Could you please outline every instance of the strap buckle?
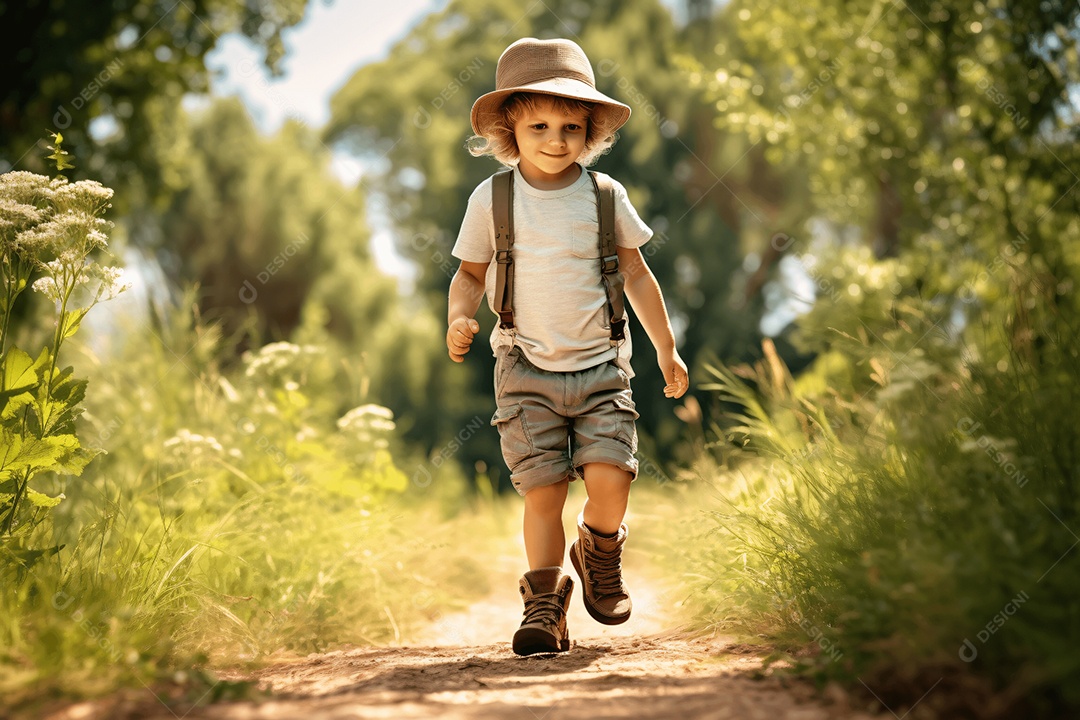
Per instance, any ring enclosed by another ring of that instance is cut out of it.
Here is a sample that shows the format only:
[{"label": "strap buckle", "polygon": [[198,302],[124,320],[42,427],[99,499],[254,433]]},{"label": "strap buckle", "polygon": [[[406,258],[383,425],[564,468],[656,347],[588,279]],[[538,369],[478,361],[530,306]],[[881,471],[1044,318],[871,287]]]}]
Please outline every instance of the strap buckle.
[{"label": "strap buckle", "polygon": [[496,250],[496,261],[501,264],[511,264],[511,252],[510,248],[505,250]]},{"label": "strap buckle", "polygon": [[610,324],[611,337],[610,338],[612,344],[616,345],[621,341],[625,339],[625,330],[626,318],[616,320],[612,320]]},{"label": "strap buckle", "polygon": [[607,274],[611,274],[618,271],[618,255],[610,255],[602,258],[601,269],[602,273]]}]

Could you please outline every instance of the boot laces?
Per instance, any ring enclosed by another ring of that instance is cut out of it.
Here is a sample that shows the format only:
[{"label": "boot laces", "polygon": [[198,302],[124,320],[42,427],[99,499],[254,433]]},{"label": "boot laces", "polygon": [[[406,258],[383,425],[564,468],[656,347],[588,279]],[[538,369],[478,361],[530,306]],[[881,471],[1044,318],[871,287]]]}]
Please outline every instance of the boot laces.
[{"label": "boot laces", "polygon": [[607,553],[585,547],[585,556],[589,561],[590,576],[593,592],[598,596],[614,595],[623,593],[623,587],[621,577],[621,553],[619,549]]},{"label": "boot laces", "polygon": [[558,625],[560,616],[564,611],[562,598],[560,594],[555,592],[534,595],[528,602],[524,612],[523,624],[529,624],[537,622],[547,625]]}]

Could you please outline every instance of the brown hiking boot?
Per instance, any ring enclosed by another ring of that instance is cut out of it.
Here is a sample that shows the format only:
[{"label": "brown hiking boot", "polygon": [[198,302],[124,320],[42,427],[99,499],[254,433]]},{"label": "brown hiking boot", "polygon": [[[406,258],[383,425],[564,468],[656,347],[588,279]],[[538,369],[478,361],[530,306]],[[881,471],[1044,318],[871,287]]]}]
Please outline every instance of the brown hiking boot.
[{"label": "brown hiking boot", "polygon": [[569,651],[570,645],[566,617],[574,584],[570,576],[563,574],[561,567],[553,566],[529,571],[520,580],[519,589],[525,604],[523,621],[513,638],[513,651],[519,655]]},{"label": "brown hiking boot", "polygon": [[629,530],[624,522],[615,537],[603,537],[592,532],[584,523],[583,515],[579,514],[577,526],[579,539],[570,546],[570,557],[573,565],[582,582],[582,593],[585,606],[589,614],[600,623],[608,625],[620,624],[629,619],[633,605],[621,577],[621,553]]}]

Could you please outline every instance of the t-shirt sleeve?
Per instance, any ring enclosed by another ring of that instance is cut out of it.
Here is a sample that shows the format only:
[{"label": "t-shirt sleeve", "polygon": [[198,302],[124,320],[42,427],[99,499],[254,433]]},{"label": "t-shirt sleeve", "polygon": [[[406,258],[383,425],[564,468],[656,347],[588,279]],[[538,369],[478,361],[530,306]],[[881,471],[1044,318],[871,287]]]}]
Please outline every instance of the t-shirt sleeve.
[{"label": "t-shirt sleeve", "polygon": [[470,262],[486,263],[491,261],[494,255],[495,243],[491,203],[491,179],[479,184],[470,197],[458,236],[451,254],[458,259]]},{"label": "t-shirt sleeve", "polygon": [[621,247],[636,248],[646,243],[653,236],[653,231],[644,223],[631,203],[623,185],[617,181],[612,180],[615,204],[616,244]]}]

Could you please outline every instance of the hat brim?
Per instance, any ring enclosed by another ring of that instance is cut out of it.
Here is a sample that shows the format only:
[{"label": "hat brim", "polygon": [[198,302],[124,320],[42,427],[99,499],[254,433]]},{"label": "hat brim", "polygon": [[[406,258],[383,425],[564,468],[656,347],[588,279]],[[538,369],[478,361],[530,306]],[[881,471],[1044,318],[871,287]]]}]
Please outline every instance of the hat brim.
[{"label": "hat brim", "polygon": [[527,92],[560,96],[597,104],[596,112],[604,115],[604,125],[611,128],[611,133],[623,125],[631,115],[630,107],[611,98],[583,82],[568,78],[554,78],[531,84],[498,90],[483,95],[475,101],[471,113],[471,122],[473,130],[477,135],[486,136],[492,125],[500,119],[500,109],[507,97],[516,92]]}]

